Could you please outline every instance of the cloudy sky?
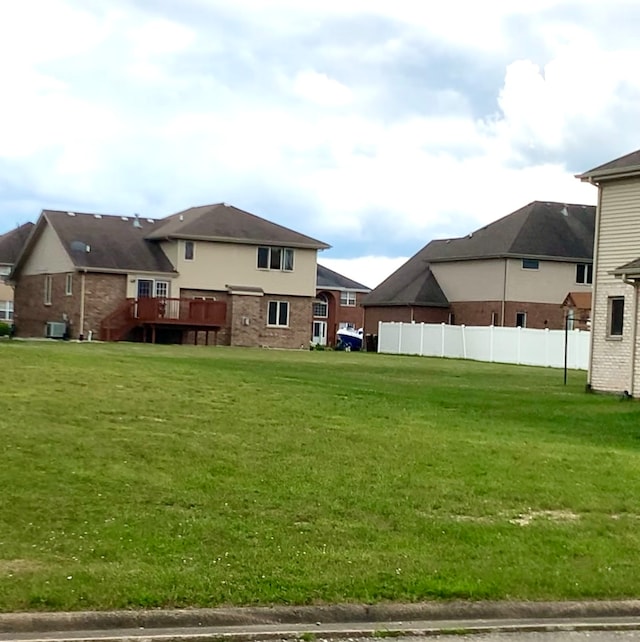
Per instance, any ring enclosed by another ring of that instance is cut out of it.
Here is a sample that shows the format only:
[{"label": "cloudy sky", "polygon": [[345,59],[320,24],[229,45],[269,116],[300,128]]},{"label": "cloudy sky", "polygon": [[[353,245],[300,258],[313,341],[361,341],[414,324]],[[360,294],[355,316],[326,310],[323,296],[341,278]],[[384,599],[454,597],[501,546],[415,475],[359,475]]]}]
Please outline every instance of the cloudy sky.
[{"label": "cloudy sky", "polygon": [[227,202],[332,244],[320,261],[372,287],[432,238],[463,235],[536,199],[594,204],[596,189],[578,182],[573,175],[640,147],[640,4],[635,0],[535,0],[450,0],[445,3],[410,0],[24,0],[0,4],[0,233],[37,216],[42,208],[161,217],[199,203]]}]

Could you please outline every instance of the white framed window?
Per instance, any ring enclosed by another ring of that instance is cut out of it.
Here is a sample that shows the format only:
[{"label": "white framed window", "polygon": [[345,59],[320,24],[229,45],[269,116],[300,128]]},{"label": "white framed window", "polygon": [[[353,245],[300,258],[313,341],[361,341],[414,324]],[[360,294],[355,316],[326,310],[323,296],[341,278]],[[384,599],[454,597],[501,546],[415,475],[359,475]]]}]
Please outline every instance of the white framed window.
[{"label": "white framed window", "polygon": [[73,275],[72,273],[68,273],[67,275],[66,273],[65,284],[65,295],[70,296],[72,295],[73,291]]},{"label": "white framed window", "polygon": [[591,264],[580,263],[576,265],[576,283],[581,284],[592,284],[593,280],[593,265]]},{"label": "white framed window", "polygon": [[0,321],[13,321],[13,301],[0,301]]},{"label": "white framed window", "polygon": [[44,305],[52,305],[52,275],[45,275],[44,282]]},{"label": "white framed window", "polygon": [[326,318],[328,315],[328,303],[326,295],[321,294],[313,304],[313,317]]},{"label": "white framed window", "polygon": [[162,298],[167,298],[169,295],[169,281],[161,281],[157,280],[159,281],[155,281],[154,292],[155,297]]},{"label": "white framed window", "polygon": [[7,276],[9,275],[11,271],[11,267],[9,266],[0,266],[0,277]]},{"label": "white framed window", "polygon": [[522,259],[522,269],[531,270],[538,270],[539,268],[539,260],[535,259],[530,259],[524,258],[526,259]]},{"label": "white framed window", "polygon": [[294,267],[294,250],[290,248],[277,247],[273,246],[260,246],[257,250],[257,268],[269,270],[293,271]]},{"label": "white framed window", "polygon": [[195,243],[192,241],[185,241],[184,246],[184,259],[187,261],[193,261],[195,254]]},{"label": "white framed window", "polygon": [[624,296],[615,296],[611,297],[608,297],[608,336],[613,337],[622,337],[623,333],[624,311]]},{"label": "white framed window", "polygon": [[289,323],[289,303],[286,301],[268,301],[268,312],[267,325],[272,326],[286,327]]},{"label": "white framed window", "polygon": [[356,304],[356,293],[352,291],[341,291],[340,302],[343,307],[344,306],[354,307]]},{"label": "white framed window", "polygon": [[521,311],[516,313],[516,327],[526,328],[527,314],[525,311]]}]

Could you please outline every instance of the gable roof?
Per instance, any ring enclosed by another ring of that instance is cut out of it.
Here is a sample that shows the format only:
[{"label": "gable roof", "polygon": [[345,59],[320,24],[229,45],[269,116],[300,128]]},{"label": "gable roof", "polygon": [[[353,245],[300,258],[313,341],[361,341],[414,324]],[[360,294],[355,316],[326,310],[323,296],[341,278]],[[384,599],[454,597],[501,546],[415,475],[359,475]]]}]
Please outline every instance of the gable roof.
[{"label": "gable roof", "polygon": [[634,175],[640,173],[640,150],[637,150],[601,165],[576,176],[584,181],[594,181],[610,178],[619,178]]},{"label": "gable roof", "polygon": [[34,225],[33,223],[28,222],[0,236],[0,264],[7,265],[13,265],[19,256]]},{"label": "gable roof", "polygon": [[158,226],[148,234],[147,238],[159,240],[168,238],[217,241],[258,245],[269,244],[312,249],[326,249],[330,246],[322,242],[224,203],[193,207],[163,219]]},{"label": "gable roof", "polygon": [[333,290],[347,290],[368,292],[372,289],[364,285],[348,278],[318,263],[317,270],[316,287],[319,288]]},{"label": "gable roof", "polygon": [[146,235],[160,223],[156,220],[132,217],[68,212],[52,210],[43,210],[34,230],[13,271],[18,272],[20,266],[41,232],[47,224],[55,231],[68,255],[76,268],[100,271],[133,272],[150,272],[171,273],[175,272],[171,263],[157,243],[146,240]]},{"label": "gable roof", "polygon": [[611,274],[618,276],[631,278],[636,279],[640,276],[640,257],[619,267],[612,271]]},{"label": "gable roof", "polygon": [[429,265],[443,262],[498,258],[535,258],[565,261],[592,261],[595,220],[595,207],[591,206],[535,201],[522,208],[464,237],[431,241],[369,294],[363,302],[363,306],[384,305],[416,305],[440,307],[448,307],[448,301],[431,270]]},{"label": "gable roof", "polygon": [[423,259],[431,262],[488,258],[550,258],[558,260],[573,261],[577,259],[588,261],[592,260],[595,224],[595,206],[534,201],[510,214],[479,229],[464,237],[431,241],[423,250]]},{"label": "gable roof", "polygon": [[591,309],[592,303],[592,292],[579,291],[575,292],[569,292],[565,298],[562,305],[565,307],[574,307],[580,309]]}]

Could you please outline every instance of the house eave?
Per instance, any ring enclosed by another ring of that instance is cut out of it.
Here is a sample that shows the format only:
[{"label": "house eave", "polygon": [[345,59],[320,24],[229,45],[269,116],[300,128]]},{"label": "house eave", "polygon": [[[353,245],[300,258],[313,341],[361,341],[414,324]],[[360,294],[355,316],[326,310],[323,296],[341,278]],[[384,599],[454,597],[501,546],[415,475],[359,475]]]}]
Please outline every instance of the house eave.
[{"label": "house eave", "polygon": [[430,303],[406,301],[400,302],[386,302],[364,303],[363,302],[362,307],[417,307],[440,308],[449,308],[451,304],[447,303]]},{"label": "house eave", "polygon": [[455,262],[483,260],[497,260],[512,259],[516,260],[527,259],[534,259],[546,261],[572,263],[579,262],[588,263],[593,261],[593,257],[578,256],[574,257],[545,255],[522,253],[498,253],[496,254],[475,255],[440,258],[429,258],[427,262],[433,264]]},{"label": "house eave", "polygon": [[149,241],[160,241],[183,240],[214,242],[258,246],[270,245],[274,246],[291,248],[323,250],[332,248],[331,246],[320,242],[316,243],[292,242],[284,242],[271,239],[245,239],[233,237],[217,236],[208,236],[176,233],[167,235],[157,236],[152,234],[146,237]]},{"label": "house eave", "polygon": [[575,175],[575,177],[583,182],[586,182],[596,184],[601,181],[628,178],[640,176],[640,165],[621,168],[614,168],[606,170],[590,172]]}]

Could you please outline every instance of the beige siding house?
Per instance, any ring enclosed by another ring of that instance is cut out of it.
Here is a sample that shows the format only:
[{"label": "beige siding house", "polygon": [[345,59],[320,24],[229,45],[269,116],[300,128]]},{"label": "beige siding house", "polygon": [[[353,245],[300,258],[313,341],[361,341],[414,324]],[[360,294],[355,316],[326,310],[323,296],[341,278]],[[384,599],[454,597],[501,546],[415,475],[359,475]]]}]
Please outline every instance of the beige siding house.
[{"label": "beige siding house", "polygon": [[229,345],[295,348],[308,347],[315,294],[317,252],[329,245],[226,204],[195,207],[160,220],[145,218],[44,210],[10,275],[15,287],[15,320],[17,337],[52,336],[172,342],[212,342]]},{"label": "beige siding house", "polygon": [[560,328],[564,326],[566,310],[563,305],[569,293],[591,293],[592,262],[595,208],[591,206],[536,201],[463,237],[431,241],[365,298],[365,333],[376,333],[378,321],[441,322],[478,326],[492,325],[509,327]]},{"label": "beige siding house", "polygon": [[588,383],[592,390],[627,394],[636,397],[640,396],[640,339],[638,331],[638,287],[640,283],[640,224],[638,217],[640,206],[640,150],[578,175],[580,179],[596,185],[599,189],[594,252],[594,281],[591,358]]}]

